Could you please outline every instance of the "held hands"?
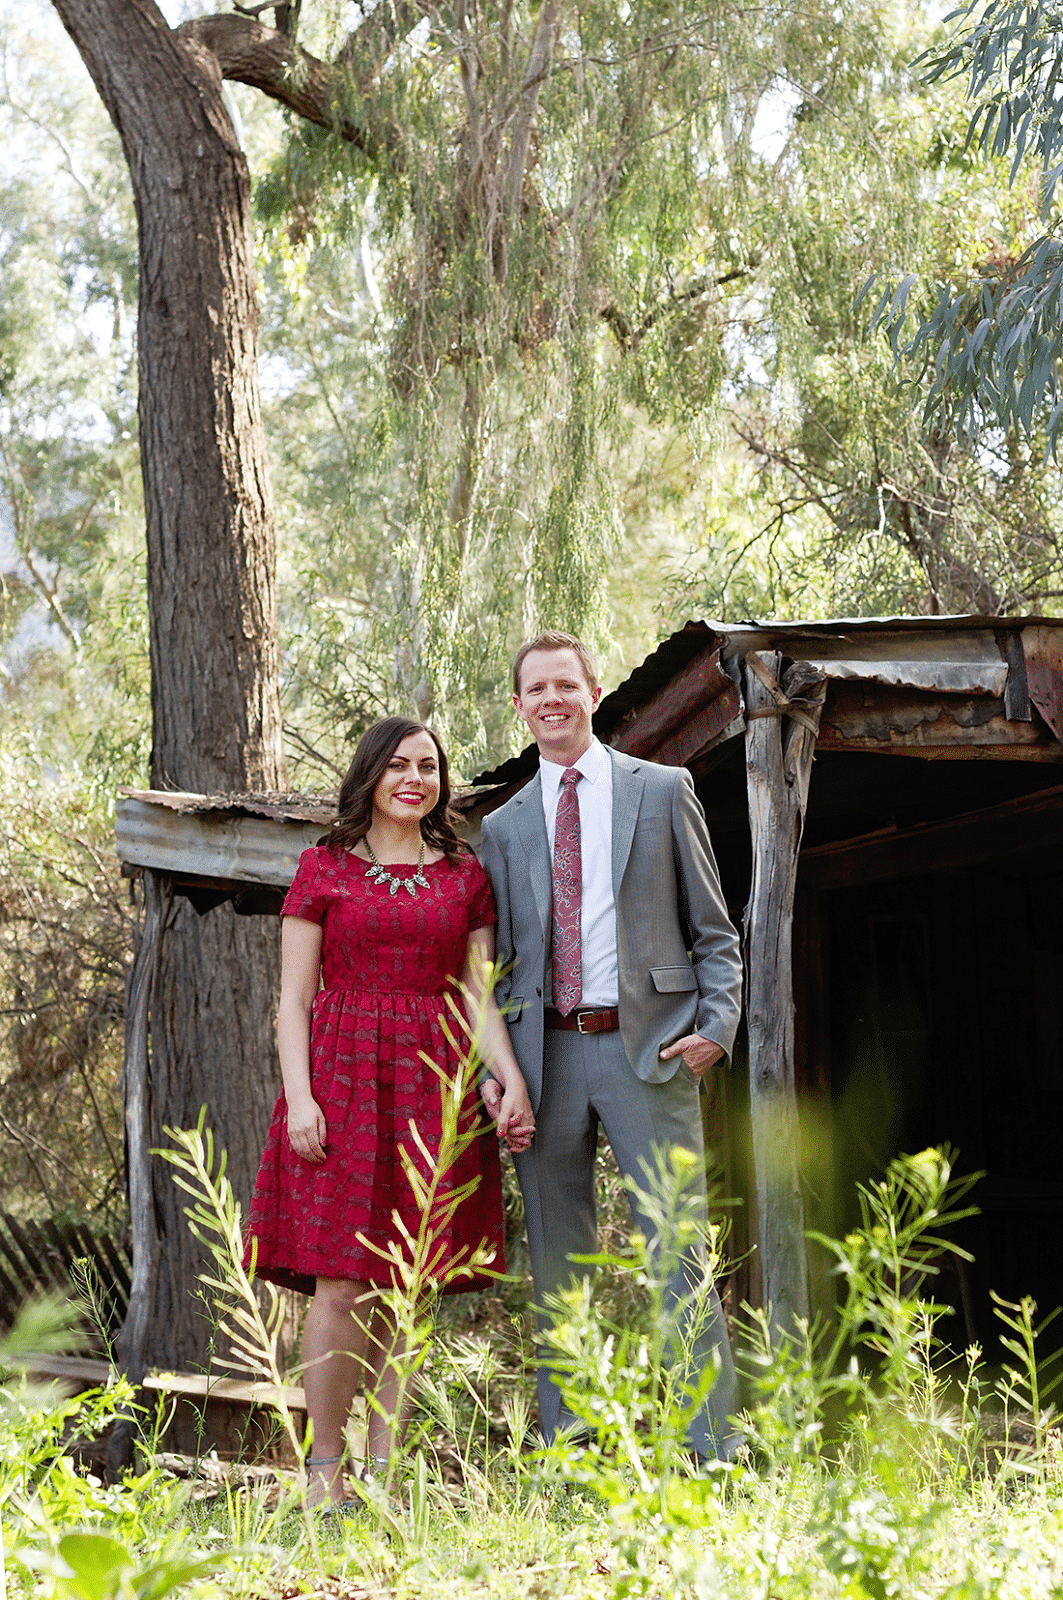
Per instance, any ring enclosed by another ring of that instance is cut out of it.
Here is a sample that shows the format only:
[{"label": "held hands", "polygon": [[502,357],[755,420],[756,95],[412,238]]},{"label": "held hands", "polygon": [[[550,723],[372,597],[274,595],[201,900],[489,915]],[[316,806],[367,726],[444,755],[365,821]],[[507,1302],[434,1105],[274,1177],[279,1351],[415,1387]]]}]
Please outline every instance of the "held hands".
[{"label": "held hands", "polygon": [[695,1078],[700,1078],[725,1056],[726,1052],[712,1040],[697,1034],[691,1034],[676,1041],[659,1052],[660,1059],[669,1060],[680,1054]]},{"label": "held hands", "polygon": [[327,1130],[325,1118],[320,1108],[311,1097],[303,1101],[289,1102],[287,1127],[289,1142],[294,1153],[313,1164],[320,1164],[326,1159],[326,1146]]},{"label": "held hands", "polygon": [[534,1118],[523,1079],[506,1089],[492,1076],[487,1076],[480,1085],[480,1094],[486,1109],[496,1124],[499,1137],[513,1154],[520,1153],[530,1146],[535,1131]]}]

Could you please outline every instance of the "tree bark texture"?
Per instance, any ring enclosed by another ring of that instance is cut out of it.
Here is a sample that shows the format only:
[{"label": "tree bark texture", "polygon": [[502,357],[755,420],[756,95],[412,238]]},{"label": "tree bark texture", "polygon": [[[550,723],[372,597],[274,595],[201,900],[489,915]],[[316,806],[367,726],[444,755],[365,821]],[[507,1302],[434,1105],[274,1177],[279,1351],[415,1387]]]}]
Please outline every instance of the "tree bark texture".
[{"label": "tree bark texture", "polygon": [[279,788],[282,782],[274,534],[257,377],[258,306],[249,173],[225,108],[219,64],[194,35],[172,33],[151,0],[56,0],[57,9],[78,47],[122,140],[133,183],[139,234],[139,423],[145,496],[153,699],[152,785],[205,791]]},{"label": "tree bark texture", "polygon": [[[138,336],[140,440],[145,497],[153,719],[152,784],[208,792],[282,789],[285,783],[279,691],[274,532],[257,377],[258,314],[249,173],[223,102],[221,67],[193,30],[171,31],[151,0],[55,0],[56,8],[79,51],[121,137],[133,184],[139,235],[140,281]],[[201,919],[182,903],[167,933],[151,1004],[151,1119],[156,1141],[164,1125],[193,1125],[204,1103],[219,1145],[229,1149],[229,1172],[239,1197],[246,1202],[277,1083],[272,1027],[279,962],[277,928],[222,908]],[[149,1365],[202,1366],[210,1345],[209,1321],[197,1317],[194,1246],[168,1169],[154,1164],[152,1186],[161,1252],[144,1356]]]},{"label": "tree bark texture", "polygon": [[779,682],[781,657],[776,652],[752,653],[746,662],[747,788],[753,855],[752,889],[745,916],[750,1089],[763,1304],[775,1329],[785,1335],[809,1313],[804,1211],[799,1163],[799,1129],[794,1076],[794,1011],[791,940],[797,865],[819,718],[827,679],[803,662],[796,662]]}]

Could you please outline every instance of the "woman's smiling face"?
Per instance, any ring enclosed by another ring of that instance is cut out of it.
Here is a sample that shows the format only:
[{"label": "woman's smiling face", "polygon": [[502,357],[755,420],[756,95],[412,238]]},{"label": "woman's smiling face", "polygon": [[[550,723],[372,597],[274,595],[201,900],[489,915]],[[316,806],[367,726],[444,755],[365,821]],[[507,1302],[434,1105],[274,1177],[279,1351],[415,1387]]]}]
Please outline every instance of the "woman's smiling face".
[{"label": "woman's smiling face", "polygon": [[439,799],[440,791],[439,756],[434,740],[426,731],[420,731],[409,735],[398,744],[373,792],[374,820],[417,824],[432,811]]}]

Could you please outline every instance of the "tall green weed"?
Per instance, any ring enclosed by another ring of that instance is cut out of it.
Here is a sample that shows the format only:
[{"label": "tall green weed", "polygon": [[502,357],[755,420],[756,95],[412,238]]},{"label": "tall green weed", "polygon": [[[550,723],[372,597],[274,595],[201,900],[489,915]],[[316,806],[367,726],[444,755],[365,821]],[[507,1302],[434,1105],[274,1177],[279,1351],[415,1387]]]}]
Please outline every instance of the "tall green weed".
[{"label": "tall green weed", "polygon": [[[11,1592],[100,1600],[216,1585],[232,1596],[273,1593],[290,1565],[300,1586],[323,1582],[413,1596],[680,1596],[695,1600],[828,1600],[1057,1600],[1062,1591],[1063,1506],[1053,1396],[1059,1363],[1041,1348],[1051,1322],[1028,1301],[998,1307],[1009,1366],[990,1373],[976,1349],[955,1357],[937,1336],[943,1306],[926,1295],[954,1250],[948,1231],[967,1214],[971,1178],[956,1179],[948,1150],[897,1159],[880,1182],[861,1191],[861,1222],[842,1240],[819,1240],[832,1256],[839,1288],[838,1314],[779,1335],[767,1314],[747,1310],[737,1343],[748,1386],[743,1452],[733,1465],[699,1470],[684,1452],[684,1427],[712,1378],[687,1362],[666,1291],[670,1255],[691,1243],[690,1174],[678,1156],[662,1162],[639,1194],[663,1239],[601,1254],[586,1265],[630,1280],[631,1290],[596,1305],[590,1282],[566,1297],[548,1348],[567,1406],[590,1433],[590,1445],[527,1451],[530,1381],[514,1389],[500,1351],[471,1334],[433,1342],[423,1280],[401,1278],[395,1294],[420,1342],[408,1365],[419,1403],[402,1479],[366,1492],[362,1511],[327,1533],[295,1489],[267,1494],[226,1483],[213,1502],[195,1502],[144,1443],[145,1470],[109,1487],[74,1469],[66,1450],[70,1434],[95,1430],[132,1398],[122,1386],[73,1401],[33,1388],[17,1375],[18,1355],[48,1342],[50,1310],[0,1350],[7,1372],[0,1412],[0,1498]],[[242,1266],[242,1220],[207,1130],[176,1135],[171,1157],[212,1256],[205,1283],[247,1369],[271,1381],[280,1424],[298,1452],[306,1445],[286,1408],[270,1299],[261,1305]],[[717,1239],[705,1277],[690,1293],[702,1299],[723,1265]],[[433,1185],[421,1161],[427,1215]],[[626,1308],[637,1296],[646,1314],[631,1319]],[[432,1259],[428,1236],[411,1258]]]}]

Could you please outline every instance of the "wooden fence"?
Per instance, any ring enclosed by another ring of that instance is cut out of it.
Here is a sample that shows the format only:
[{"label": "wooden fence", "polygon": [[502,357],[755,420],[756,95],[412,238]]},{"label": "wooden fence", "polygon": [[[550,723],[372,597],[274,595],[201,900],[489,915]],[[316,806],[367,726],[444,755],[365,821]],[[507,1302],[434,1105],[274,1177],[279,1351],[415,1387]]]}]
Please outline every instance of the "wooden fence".
[{"label": "wooden fence", "polygon": [[11,1327],[20,1307],[37,1293],[56,1292],[79,1301],[85,1308],[82,1320],[86,1347],[101,1351],[115,1337],[125,1317],[131,1286],[131,1268],[126,1251],[106,1233],[98,1233],[87,1225],[49,1219],[20,1221],[8,1213],[0,1213],[0,1327]]}]

